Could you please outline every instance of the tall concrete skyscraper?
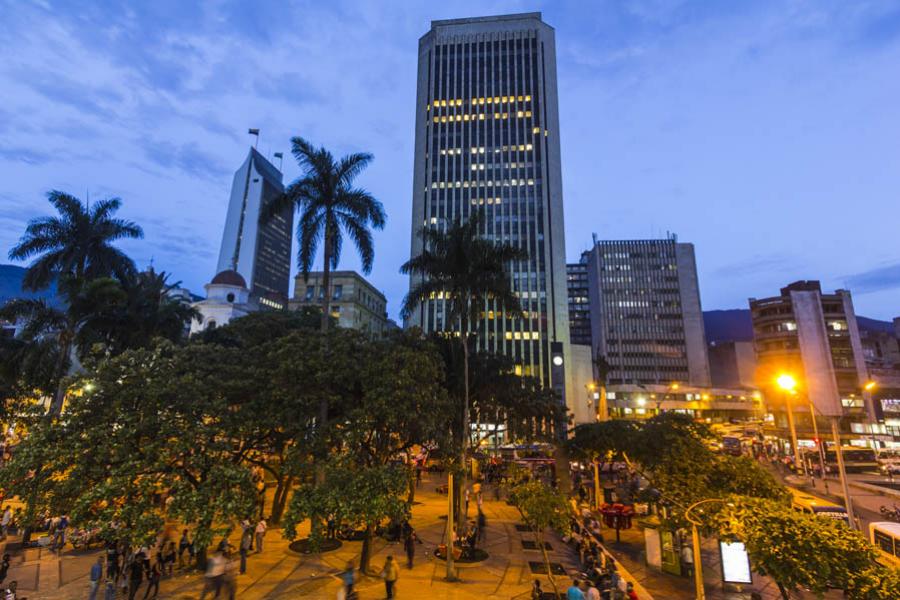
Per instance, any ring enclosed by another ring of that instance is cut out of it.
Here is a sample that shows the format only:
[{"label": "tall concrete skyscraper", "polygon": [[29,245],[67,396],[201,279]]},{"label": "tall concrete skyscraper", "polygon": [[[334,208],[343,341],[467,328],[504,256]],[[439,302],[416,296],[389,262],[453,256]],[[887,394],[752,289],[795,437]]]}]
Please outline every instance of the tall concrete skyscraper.
[{"label": "tall concrete skyscraper", "polygon": [[287,305],[291,260],[291,238],[293,222],[293,209],[286,210],[263,225],[259,223],[260,209],[283,192],[282,173],[255,149],[250,147],[249,154],[240,168],[235,173],[217,266],[217,272],[232,270],[238,272],[246,281],[252,299],[265,306]]},{"label": "tall concrete skyscraper", "polygon": [[[526,313],[526,318],[510,318],[485,305],[485,319],[477,325],[480,348],[513,357],[521,374],[534,376],[561,392],[565,391],[569,338],[554,29],[543,22],[540,13],[434,21],[419,42],[411,254],[416,257],[422,250],[421,227],[441,227],[482,209],[485,213],[484,236],[519,246],[527,252],[527,258],[512,265],[511,284]],[[445,304],[439,297],[425,303],[408,323],[430,331],[452,330],[456,324],[447,321]]]}]

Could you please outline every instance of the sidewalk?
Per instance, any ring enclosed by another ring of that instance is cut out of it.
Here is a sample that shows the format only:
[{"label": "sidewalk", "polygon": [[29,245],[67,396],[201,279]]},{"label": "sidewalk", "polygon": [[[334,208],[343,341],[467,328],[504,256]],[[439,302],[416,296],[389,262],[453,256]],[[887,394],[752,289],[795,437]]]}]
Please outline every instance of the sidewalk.
[{"label": "sidewalk", "polygon": [[[358,586],[360,600],[384,598],[384,587],[378,575],[388,554],[393,554],[401,567],[396,596],[398,600],[428,598],[455,600],[469,598],[528,599],[534,578],[541,579],[545,591],[552,591],[546,576],[532,574],[532,566],[541,568],[543,563],[541,551],[524,549],[523,542],[533,541],[533,534],[515,528],[521,524],[519,512],[504,501],[485,499],[484,509],[487,519],[487,537],[482,546],[490,555],[486,561],[473,565],[459,565],[459,583],[445,583],[445,563],[434,557],[433,552],[443,540],[445,527],[446,497],[433,491],[444,478],[425,476],[418,490],[411,523],[424,543],[417,547],[414,569],[407,569],[402,544],[375,539],[371,564],[375,576],[363,577]],[[362,542],[345,542],[340,549],[320,555],[303,555],[292,552],[278,530],[273,528],[266,537],[263,554],[250,554],[247,574],[239,576],[237,597],[242,600],[302,598],[330,600],[335,598],[341,585],[337,576],[349,560],[359,561]],[[6,582],[18,579],[21,592],[31,600],[69,600],[88,597],[88,571],[100,550],[76,552],[68,548],[60,557],[46,550],[28,550],[15,557]],[[203,583],[203,575],[196,571],[176,572],[175,577],[162,580],[160,598],[184,600],[199,598]],[[577,554],[554,533],[548,532],[546,539],[551,547],[549,554],[551,562],[558,563],[567,574],[554,577],[563,594],[578,571]],[[653,600],[649,594],[639,594],[640,600]],[[137,598],[143,598],[144,589],[140,588]]]}]

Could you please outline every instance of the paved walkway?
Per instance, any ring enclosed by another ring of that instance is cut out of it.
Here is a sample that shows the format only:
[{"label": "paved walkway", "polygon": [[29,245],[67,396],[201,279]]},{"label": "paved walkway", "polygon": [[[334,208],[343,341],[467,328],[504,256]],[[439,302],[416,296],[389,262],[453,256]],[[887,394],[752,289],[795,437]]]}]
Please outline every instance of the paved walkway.
[{"label": "paved walkway", "polygon": [[[545,576],[532,574],[531,567],[543,564],[540,550],[526,550],[522,543],[533,540],[532,533],[519,531],[520,517],[516,510],[503,501],[485,500],[484,509],[487,519],[487,538],[483,546],[491,556],[480,564],[459,566],[459,583],[444,582],[445,563],[434,557],[433,552],[444,539],[446,498],[433,490],[442,480],[425,477],[415,498],[422,503],[413,507],[412,524],[423,541],[417,548],[414,569],[407,569],[402,545],[377,539],[371,564],[376,576],[364,577],[358,586],[361,600],[384,598],[384,587],[377,575],[389,553],[402,565],[396,595],[399,600],[427,597],[439,599],[491,598],[524,600],[529,598],[533,579],[540,578],[546,591],[552,590]],[[319,555],[301,555],[291,551],[277,529],[271,529],[265,540],[264,553],[250,555],[247,574],[239,576],[237,597],[243,600],[294,598],[331,599],[336,597],[340,584],[337,576],[349,559],[358,563],[362,542],[347,542],[338,550]],[[54,600],[87,598],[89,569],[98,551],[78,552],[68,549],[60,556],[45,550],[33,549],[15,557],[6,582],[18,579],[20,591],[31,600]],[[199,598],[203,576],[196,571],[182,572],[162,581],[160,598],[185,600]],[[560,564],[568,575],[555,577],[562,593],[570,583],[570,576],[577,574],[577,555],[553,533],[547,533],[551,561]],[[638,591],[640,600],[654,600],[640,585]],[[144,597],[142,588],[137,597]]]}]

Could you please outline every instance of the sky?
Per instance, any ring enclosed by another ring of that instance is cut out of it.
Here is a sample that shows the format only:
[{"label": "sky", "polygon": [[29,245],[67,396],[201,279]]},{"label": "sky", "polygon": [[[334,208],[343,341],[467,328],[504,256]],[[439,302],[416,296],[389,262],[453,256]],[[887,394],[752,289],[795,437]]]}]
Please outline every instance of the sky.
[{"label": "sky", "polygon": [[[284,151],[286,181],[301,174],[288,153],[290,136],[300,135],[337,153],[373,152],[375,160],[357,181],[385,204],[389,224],[376,235],[375,265],[369,279],[388,296],[389,313],[395,318],[408,281],[397,269],[409,258],[417,43],[434,19],[536,11],[556,30],[567,257],[575,262],[595,232],[601,240],[662,237],[671,232],[695,244],[703,309],[747,308],[747,298],[777,295],[779,287],[798,279],[820,279],[825,289],[850,288],[857,313],[887,320],[900,314],[900,3],[894,1],[638,1],[321,2],[239,1],[69,2],[0,0],[0,262],[22,233],[28,219],[51,213],[45,192],[57,188],[83,198],[122,197],[121,216],[142,224],[146,238],[121,245],[143,268],[151,263],[196,293],[213,277],[232,178],[252,142],[246,129],[260,128],[259,150],[266,155]],[[359,261],[351,244],[345,245],[340,267],[358,270]]]}]

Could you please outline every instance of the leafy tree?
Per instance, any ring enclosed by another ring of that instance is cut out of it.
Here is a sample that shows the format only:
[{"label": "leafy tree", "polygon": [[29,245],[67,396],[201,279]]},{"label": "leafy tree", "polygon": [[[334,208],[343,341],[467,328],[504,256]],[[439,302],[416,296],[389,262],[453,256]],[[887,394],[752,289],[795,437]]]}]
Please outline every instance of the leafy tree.
[{"label": "leafy tree", "polygon": [[121,280],[134,273],[134,262],[112,244],[117,240],[143,238],[143,230],[133,222],[113,217],[121,206],[121,200],[117,198],[102,200],[91,205],[63,192],[55,190],[48,193],[48,199],[57,211],[58,216],[36,218],[30,221],[20,242],[9,251],[9,259],[14,260],[24,260],[37,256],[28,268],[23,281],[23,287],[28,290],[39,290],[48,287],[57,276],[68,276],[78,280],[115,276]]},{"label": "leafy tree", "polygon": [[551,568],[549,557],[546,551],[544,534],[546,529],[551,528],[562,534],[570,533],[569,514],[569,507],[565,495],[545,485],[539,481],[530,481],[513,488],[510,500],[516,507],[520,513],[525,524],[530,527],[535,537],[535,541],[541,550],[549,580],[558,598],[560,596]]},{"label": "leafy tree", "polygon": [[722,538],[742,542],[756,571],[773,579],[785,600],[798,588],[807,589],[820,596],[830,588],[851,590],[858,577],[853,574],[870,572],[877,553],[859,532],[851,530],[839,522],[796,511],[782,504],[770,500],[741,497],[733,497],[709,518]]},{"label": "leafy tree", "polygon": [[330,282],[330,271],[338,267],[345,232],[354,243],[360,255],[364,273],[370,273],[374,259],[374,248],[370,228],[383,229],[386,219],[382,204],[365,190],[354,186],[354,181],[373,159],[369,153],[356,153],[345,156],[338,160],[324,147],[317,148],[304,138],[296,137],[291,139],[293,155],[305,173],[287,188],[284,193],[266,207],[260,218],[265,221],[295,206],[300,215],[297,232],[299,245],[298,266],[305,279],[311,271],[318,246],[323,245],[323,303],[321,327],[324,332],[329,326]]},{"label": "leafy tree", "polygon": [[489,305],[509,319],[523,315],[518,298],[512,290],[508,270],[511,262],[524,259],[526,255],[523,250],[506,243],[495,242],[483,236],[485,214],[480,210],[464,221],[456,219],[445,231],[435,227],[424,227],[420,233],[424,244],[421,254],[412,258],[401,266],[401,272],[413,276],[413,285],[404,299],[401,311],[405,319],[411,317],[416,308],[439,294],[443,296],[447,308],[446,317],[448,323],[456,323],[463,351],[463,407],[460,463],[465,466],[470,426],[469,348],[472,325],[480,321]]},{"label": "leafy tree", "polygon": [[205,330],[191,339],[194,341],[248,349],[258,347],[288,335],[297,330],[314,330],[318,328],[321,320],[321,311],[318,307],[304,306],[298,310],[266,311],[253,312],[237,319],[233,319],[223,326]]},{"label": "leafy tree", "polygon": [[567,442],[572,456],[591,462],[598,461],[602,467],[604,462],[621,461],[637,447],[642,424],[636,421],[623,419],[611,420],[585,424],[575,427],[572,437]]}]

